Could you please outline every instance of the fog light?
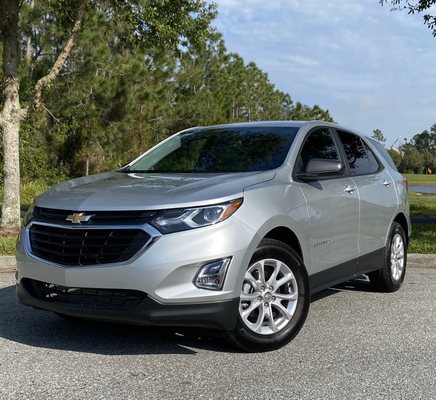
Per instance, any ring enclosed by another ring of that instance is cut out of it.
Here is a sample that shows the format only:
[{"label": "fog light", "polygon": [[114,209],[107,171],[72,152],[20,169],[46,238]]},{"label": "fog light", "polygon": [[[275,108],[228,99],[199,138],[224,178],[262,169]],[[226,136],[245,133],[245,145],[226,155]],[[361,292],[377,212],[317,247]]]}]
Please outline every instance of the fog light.
[{"label": "fog light", "polygon": [[231,260],[231,257],[219,260],[207,264],[202,267],[199,271],[194,281],[195,285],[200,288],[212,290],[221,290],[223,286],[227,270]]}]

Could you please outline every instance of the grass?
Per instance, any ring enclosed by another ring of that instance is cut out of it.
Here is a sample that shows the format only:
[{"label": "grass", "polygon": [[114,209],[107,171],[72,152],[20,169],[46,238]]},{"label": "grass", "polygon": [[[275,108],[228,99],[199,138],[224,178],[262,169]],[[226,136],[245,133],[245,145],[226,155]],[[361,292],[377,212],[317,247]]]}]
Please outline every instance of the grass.
[{"label": "grass", "polygon": [[412,191],[409,191],[409,197],[410,209],[411,215],[424,216],[436,216],[436,194],[418,194]]},{"label": "grass", "polygon": [[0,236],[0,255],[11,255],[11,256],[15,255],[15,252],[16,236]]},{"label": "grass", "polygon": [[432,254],[436,253],[436,224],[415,224],[412,229],[412,236],[408,252],[413,253]]},{"label": "grass", "polygon": [[409,185],[436,185],[436,174],[430,174],[432,175],[426,174],[403,174],[403,175],[408,181]]}]

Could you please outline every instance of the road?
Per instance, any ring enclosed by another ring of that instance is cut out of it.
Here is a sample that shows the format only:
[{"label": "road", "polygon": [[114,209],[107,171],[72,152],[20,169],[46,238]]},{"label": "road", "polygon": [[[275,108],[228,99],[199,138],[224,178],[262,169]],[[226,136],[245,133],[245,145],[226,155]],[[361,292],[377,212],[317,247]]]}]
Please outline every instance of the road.
[{"label": "road", "polygon": [[313,299],[308,320],[297,338],[286,347],[274,352],[259,354],[246,354],[235,351],[220,338],[189,339],[164,330],[106,324],[66,321],[49,313],[33,310],[18,304],[14,295],[14,280],[12,274],[0,274],[0,399],[142,399],[422,399],[436,399],[436,269],[410,268],[403,289],[393,295],[370,292],[366,282],[357,281],[322,293]]}]

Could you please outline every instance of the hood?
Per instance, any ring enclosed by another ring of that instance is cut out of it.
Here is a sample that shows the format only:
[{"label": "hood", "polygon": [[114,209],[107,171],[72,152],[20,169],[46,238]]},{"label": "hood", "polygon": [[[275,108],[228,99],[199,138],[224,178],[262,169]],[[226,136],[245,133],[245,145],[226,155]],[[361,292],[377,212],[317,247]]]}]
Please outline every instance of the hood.
[{"label": "hood", "polygon": [[149,210],[197,206],[217,203],[237,198],[243,196],[243,190],[247,187],[273,179],[275,175],[275,170],[269,171],[238,173],[208,174],[163,174],[111,172],[74,179],[55,186],[36,199],[36,205],[41,207],[79,211],[116,210]]}]

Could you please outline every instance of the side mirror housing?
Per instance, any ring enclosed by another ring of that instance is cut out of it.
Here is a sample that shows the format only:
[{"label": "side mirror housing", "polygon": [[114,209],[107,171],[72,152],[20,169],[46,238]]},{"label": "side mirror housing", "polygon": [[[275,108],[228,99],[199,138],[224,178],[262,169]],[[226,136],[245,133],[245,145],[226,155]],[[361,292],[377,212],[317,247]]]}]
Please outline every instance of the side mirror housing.
[{"label": "side mirror housing", "polygon": [[315,158],[309,161],[305,172],[297,173],[297,178],[303,180],[307,180],[326,177],[338,176],[342,174],[344,169],[344,164],[339,161],[335,160]]}]

